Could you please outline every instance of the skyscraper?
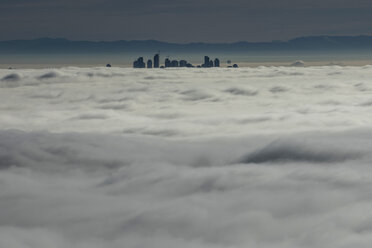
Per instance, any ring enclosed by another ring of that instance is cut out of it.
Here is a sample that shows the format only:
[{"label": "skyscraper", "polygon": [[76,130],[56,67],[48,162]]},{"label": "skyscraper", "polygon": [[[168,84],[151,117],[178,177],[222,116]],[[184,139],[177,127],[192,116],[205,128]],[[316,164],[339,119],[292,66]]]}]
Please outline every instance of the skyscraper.
[{"label": "skyscraper", "polygon": [[176,60],[172,60],[171,63],[171,67],[179,67],[179,62]]},{"label": "skyscraper", "polygon": [[133,62],[133,67],[136,68],[146,68],[146,66],[144,62],[143,57],[139,57],[136,61]]},{"label": "skyscraper", "polygon": [[187,61],[185,60],[180,60],[179,65],[179,67],[186,67],[187,65]]},{"label": "skyscraper", "polygon": [[159,54],[156,54],[154,57],[154,68],[159,68]]},{"label": "skyscraper", "polygon": [[220,61],[217,57],[214,61],[214,66],[216,67],[220,67]]},{"label": "skyscraper", "polygon": [[210,67],[210,58],[207,56],[205,56],[204,59],[204,65],[203,63],[202,67]]},{"label": "skyscraper", "polygon": [[139,57],[138,60],[139,68],[145,68],[146,67],[144,61],[143,57]]},{"label": "skyscraper", "polygon": [[214,67],[214,65],[213,60],[210,60],[209,62],[209,66],[207,67]]},{"label": "skyscraper", "polygon": [[165,67],[171,67],[171,63],[169,59],[167,57],[165,60]]},{"label": "skyscraper", "polygon": [[147,68],[152,68],[153,65],[152,60],[149,59],[147,62]]}]

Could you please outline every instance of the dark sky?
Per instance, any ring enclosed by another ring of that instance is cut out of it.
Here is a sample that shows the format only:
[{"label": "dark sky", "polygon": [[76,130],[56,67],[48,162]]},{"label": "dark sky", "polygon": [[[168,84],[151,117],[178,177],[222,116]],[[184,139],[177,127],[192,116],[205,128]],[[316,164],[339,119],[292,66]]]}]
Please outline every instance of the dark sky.
[{"label": "dark sky", "polygon": [[0,0],[0,40],[17,39],[27,39],[43,37],[61,37],[76,40],[113,40],[154,39],[173,42],[217,42],[285,40],[300,36],[323,35],[349,35],[372,34],[372,0],[366,0],[198,0],[31,0]]}]

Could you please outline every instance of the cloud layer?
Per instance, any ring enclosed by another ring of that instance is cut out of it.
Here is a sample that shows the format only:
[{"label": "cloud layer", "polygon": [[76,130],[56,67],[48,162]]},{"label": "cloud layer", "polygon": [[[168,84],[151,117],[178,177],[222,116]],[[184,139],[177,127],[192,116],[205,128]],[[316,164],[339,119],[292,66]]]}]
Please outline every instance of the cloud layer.
[{"label": "cloud layer", "polygon": [[116,68],[95,68],[91,69],[71,68],[48,70],[0,70],[0,76],[2,120],[0,124],[1,129],[18,129],[26,131],[43,130],[50,130],[54,132],[91,132],[130,133],[138,135],[169,133],[170,129],[175,137],[207,137],[255,134],[327,130],[340,130],[368,126],[370,119],[371,88],[368,78],[372,77],[372,66],[350,67],[328,66],[330,67],[268,67],[232,69],[190,70],[139,70]]},{"label": "cloud layer", "polygon": [[164,247],[196,248],[249,247],[369,247],[371,242],[372,218],[370,211],[372,206],[371,149],[371,85],[372,67],[269,67],[230,69],[194,69],[140,70],[116,68],[68,68],[49,70],[0,70],[0,247],[15,248],[38,248],[61,247],[75,248]]}]

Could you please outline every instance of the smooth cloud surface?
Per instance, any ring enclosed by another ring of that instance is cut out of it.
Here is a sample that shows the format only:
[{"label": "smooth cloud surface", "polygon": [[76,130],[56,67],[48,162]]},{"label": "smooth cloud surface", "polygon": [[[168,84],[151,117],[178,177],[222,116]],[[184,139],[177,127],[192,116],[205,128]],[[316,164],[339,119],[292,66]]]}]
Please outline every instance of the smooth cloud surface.
[{"label": "smooth cloud surface", "polygon": [[33,248],[66,247],[70,248],[169,247],[191,248],[256,247],[369,247],[371,242],[372,221],[371,168],[371,89],[372,67],[269,67],[230,69],[194,69],[140,70],[116,68],[68,68],[49,70],[0,70],[0,247],[15,248]]}]

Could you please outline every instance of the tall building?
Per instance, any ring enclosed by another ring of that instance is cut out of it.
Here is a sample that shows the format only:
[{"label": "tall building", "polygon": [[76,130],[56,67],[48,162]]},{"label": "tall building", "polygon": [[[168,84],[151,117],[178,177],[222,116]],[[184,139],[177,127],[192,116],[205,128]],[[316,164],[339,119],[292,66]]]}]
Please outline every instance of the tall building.
[{"label": "tall building", "polygon": [[207,56],[205,56],[204,59],[204,65],[203,63],[201,67],[206,68],[214,67],[214,63],[213,60],[209,60],[211,59]]},{"label": "tall building", "polygon": [[209,68],[214,67],[214,65],[213,60],[210,60],[209,63],[209,67],[208,65]]},{"label": "tall building", "polygon": [[214,66],[216,67],[220,67],[220,61],[217,57],[214,61]]},{"label": "tall building", "polygon": [[203,63],[202,67],[210,67],[210,58],[207,56],[205,56],[204,59],[204,65]]},{"label": "tall building", "polygon": [[140,68],[138,60],[135,60],[133,63],[133,68]]},{"label": "tall building", "polygon": [[186,67],[188,63],[187,62],[186,60],[180,60],[179,65],[179,67]]},{"label": "tall building", "polygon": [[171,67],[171,63],[169,59],[167,57],[165,60],[165,67]]},{"label": "tall building", "polygon": [[146,67],[144,61],[143,57],[139,57],[138,60],[139,68],[145,68]]},{"label": "tall building", "polygon": [[147,62],[147,68],[152,68],[153,65],[152,60],[149,59]]},{"label": "tall building", "polygon": [[172,60],[171,63],[171,67],[179,67],[179,62],[176,60]]},{"label": "tall building", "polygon": [[146,66],[144,62],[143,57],[139,57],[136,61],[133,62],[133,67],[136,68],[146,68]]},{"label": "tall building", "polygon": [[159,68],[159,54],[156,54],[154,57],[154,68]]}]

